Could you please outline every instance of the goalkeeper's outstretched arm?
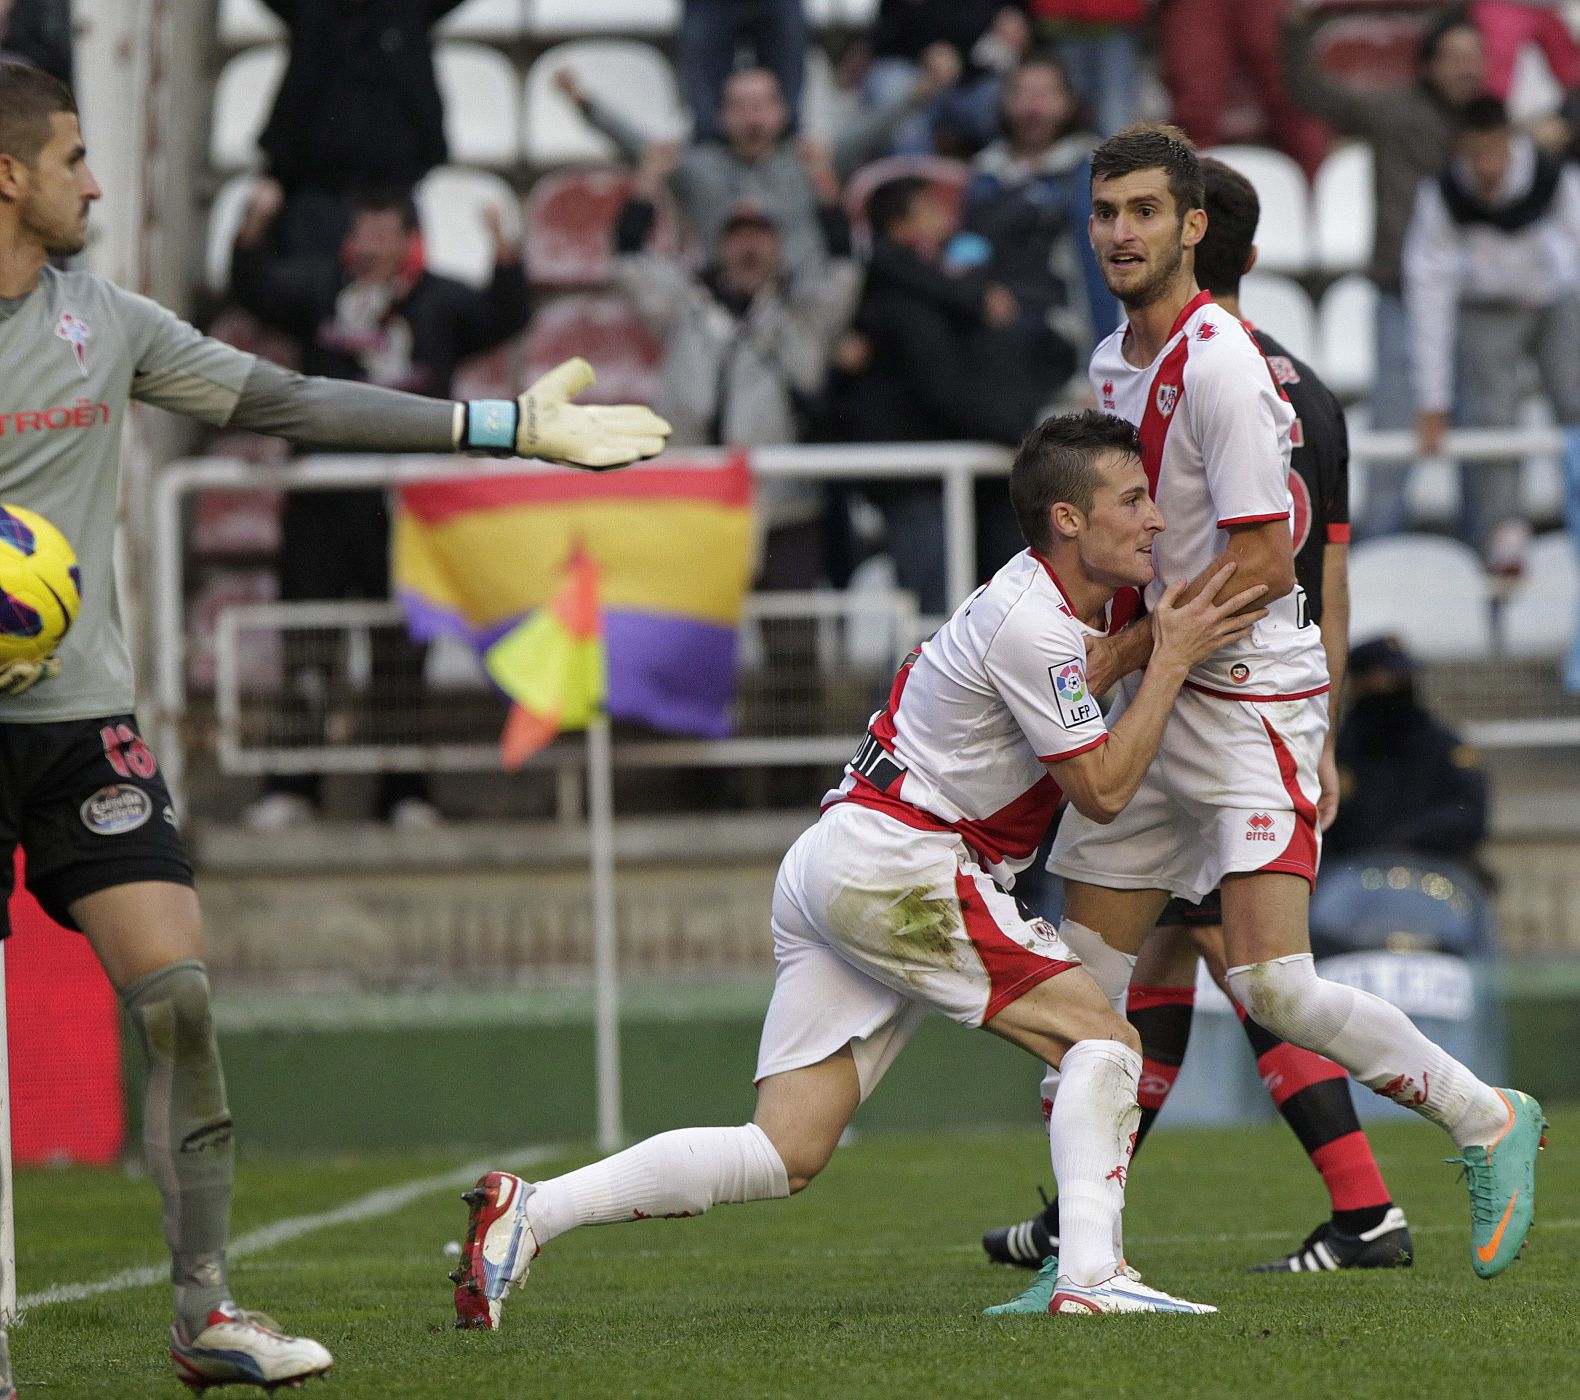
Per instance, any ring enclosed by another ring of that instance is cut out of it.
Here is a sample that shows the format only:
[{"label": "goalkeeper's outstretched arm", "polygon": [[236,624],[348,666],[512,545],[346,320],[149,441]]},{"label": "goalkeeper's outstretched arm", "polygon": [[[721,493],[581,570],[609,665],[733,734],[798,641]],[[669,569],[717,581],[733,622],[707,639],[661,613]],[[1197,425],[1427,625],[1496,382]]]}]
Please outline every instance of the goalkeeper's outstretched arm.
[{"label": "goalkeeper's outstretched arm", "polygon": [[433,399],[355,382],[304,376],[259,359],[249,374],[228,424],[318,448],[413,453],[481,452],[502,456],[536,457],[594,470],[623,466],[662,452],[671,426],[650,409],[639,405],[585,406],[569,401],[594,382],[593,368],[578,357],[545,374],[516,399],[460,402]]}]

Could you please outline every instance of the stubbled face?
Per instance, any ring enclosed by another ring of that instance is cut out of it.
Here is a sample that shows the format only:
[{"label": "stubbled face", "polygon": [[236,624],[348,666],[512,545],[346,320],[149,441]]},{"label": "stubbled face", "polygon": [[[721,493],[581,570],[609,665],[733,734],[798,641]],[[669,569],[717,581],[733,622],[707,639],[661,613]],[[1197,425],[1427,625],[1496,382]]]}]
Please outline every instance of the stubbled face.
[{"label": "stubbled face", "polygon": [[781,245],[777,233],[770,227],[753,224],[742,224],[731,230],[722,240],[719,250],[720,268],[724,282],[735,291],[745,295],[754,295],[778,276],[781,268]]},{"label": "stubbled face", "polygon": [[1074,98],[1059,71],[1044,65],[1029,65],[1014,72],[1007,81],[1002,106],[1005,127],[1012,146],[1019,151],[1041,151],[1052,145],[1065,122],[1069,120],[1075,105]]},{"label": "stubbled face", "polygon": [[1471,25],[1459,25],[1447,32],[1440,40],[1424,70],[1425,81],[1447,102],[1456,107],[1485,92],[1486,75],[1485,52],[1479,31]]},{"label": "stubbled face", "polygon": [[1194,248],[1206,230],[1206,214],[1200,210],[1191,210],[1181,219],[1162,169],[1148,169],[1093,183],[1093,208],[1088,234],[1103,276],[1111,292],[1130,310],[1142,309],[1166,294],[1182,272],[1186,250]]},{"label": "stubbled face", "polygon": [[1496,197],[1508,172],[1512,154],[1511,135],[1508,129],[1488,132],[1466,132],[1461,134],[1458,143],[1458,152],[1470,173],[1477,190],[1484,199],[1491,200]]},{"label": "stubbled face", "polygon": [[397,211],[360,211],[355,216],[342,248],[345,264],[352,277],[357,281],[380,282],[395,280],[405,266],[411,236]]},{"label": "stubbled face", "polygon": [[1128,586],[1145,587],[1155,576],[1151,547],[1155,536],[1165,528],[1163,517],[1151,497],[1143,464],[1133,455],[1116,451],[1108,454],[1101,467],[1103,482],[1094,493],[1091,509],[1083,515],[1085,526],[1076,538],[1082,567],[1090,579],[1114,587]]},{"label": "stubbled face", "polygon": [[779,142],[788,127],[788,114],[777,80],[772,73],[762,69],[753,69],[733,74],[726,83],[720,109],[719,120],[728,145],[735,154],[745,160],[756,161],[768,154]]},{"label": "stubbled face", "polygon": [[6,183],[15,185],[18,225],[51,256],[69,256],[81,252],[85,245],[90,205],[103,194],[88,166],[77,115],[61,112],[50,116],[51,134],[31,166],[14,157],[5,157]]}]

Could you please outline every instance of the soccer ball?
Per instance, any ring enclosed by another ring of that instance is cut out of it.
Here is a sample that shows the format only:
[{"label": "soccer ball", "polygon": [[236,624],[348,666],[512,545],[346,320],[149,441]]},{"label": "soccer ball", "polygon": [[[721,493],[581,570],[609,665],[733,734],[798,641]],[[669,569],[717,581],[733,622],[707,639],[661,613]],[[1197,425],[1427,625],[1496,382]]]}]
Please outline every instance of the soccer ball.
[{"label": "soccer ball", "polygon": [[41,660],[54,652],[76,618],[80,602],[80,571],[73,549],[57,528],[38,514],[15,505],[0,505],[0,666],[11,662]]}]

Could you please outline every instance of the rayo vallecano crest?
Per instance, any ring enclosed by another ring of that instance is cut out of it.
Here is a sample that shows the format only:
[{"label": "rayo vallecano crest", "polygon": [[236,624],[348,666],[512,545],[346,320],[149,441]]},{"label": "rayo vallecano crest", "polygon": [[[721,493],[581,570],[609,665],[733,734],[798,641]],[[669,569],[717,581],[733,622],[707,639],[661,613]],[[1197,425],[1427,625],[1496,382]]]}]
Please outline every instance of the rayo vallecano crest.
[{"label": "rayo vallecano crest", "polygon": [[1180,386],[1173,384],[1161,384],[1157,389],[1155,398],[1156,406],[1160,414],[1166,418],[1170,416],[1176,407],[1180,393]]}]

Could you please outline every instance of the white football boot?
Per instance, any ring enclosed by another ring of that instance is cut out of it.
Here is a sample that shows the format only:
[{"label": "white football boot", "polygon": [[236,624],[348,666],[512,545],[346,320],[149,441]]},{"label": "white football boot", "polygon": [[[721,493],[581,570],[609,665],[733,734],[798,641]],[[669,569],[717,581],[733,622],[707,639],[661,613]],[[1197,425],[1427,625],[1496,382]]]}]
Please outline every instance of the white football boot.
[{"label": "white football boot", "polygon": [[334,1362],[329,1350],[313,1339],[284,1335],[274,1321],[265,1314],[241,1309],[228,1301],[210,1313],[204,1330],[189,1339],[179,1321],[172,1325],[170,1353],[177,1377],[198,1394],[211,1386],[250,1384],[272,1391],[281,1386],[301,1386],[309,1377],[325,1375]]},{"label": "white football boot", "polygon": [[1218,1312],[1214,1306],[1184,1300],[1150,1287],[1120,1272],[1097,1284],[1088,1286],[1074,1284],[1068,1277],[1059,1277],[1047,1308],[1052,1316],[1137,1312],[1160,1313],[1207,1314]]},{"label": "white football boot", "polygon": [[462,1328],[498,1329],[503,1300],[513,1285],[524,1282],[540,1249],[527,1217],[526,1204],[535,1186],[507,1172],[488,1172],[461,1198],[469,1204],[468,1230],[459,1267],[449,1275],[455,1286],[456,1327]]}]

